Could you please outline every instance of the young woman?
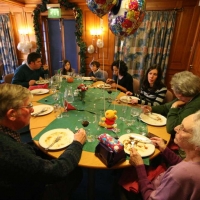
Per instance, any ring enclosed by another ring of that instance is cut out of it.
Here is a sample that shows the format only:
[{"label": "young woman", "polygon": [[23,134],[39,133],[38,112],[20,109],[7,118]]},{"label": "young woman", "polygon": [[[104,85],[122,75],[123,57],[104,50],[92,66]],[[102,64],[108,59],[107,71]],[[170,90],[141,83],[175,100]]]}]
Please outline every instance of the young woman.
[{"label": "young woman", "polygon": [[[152,65],[147,71],[145,75],[144,79],[141,86],[140,93],[135,95],[139,97],[139,99],[132,99],[131,102],[133,104],[140,104],[153,106],[162,104],[164,99],[166,95],[167,89],[164,84],[163,84],[161,79],[162,77],[162,72],[159,66],[155,65]],[[134,93],[128,92],[127,93],[128,95],[132,95]],[[138,91],[133,91],[136,92]]]},{"label": "young woman", "polygon": [[62,72],[61,70],[62,75],[67,75],[68,73],[69,72],[74,73],[75,72],[73,68],[72,70],[71,64],[69,60],[63,60],[63,65]]},{"label": "young woman", "polygon": [[113,79],[108,79],[107,78],[106,83],[111,84],[112,88],[116,88],[123,92],[125,92],[129,91],[133,93],[133,80],[132,76],[128,73],[128,68],[125,62],[124,61],[116,60],[118,61],[114,61],[111,66],[111,70],[113,71]]}]

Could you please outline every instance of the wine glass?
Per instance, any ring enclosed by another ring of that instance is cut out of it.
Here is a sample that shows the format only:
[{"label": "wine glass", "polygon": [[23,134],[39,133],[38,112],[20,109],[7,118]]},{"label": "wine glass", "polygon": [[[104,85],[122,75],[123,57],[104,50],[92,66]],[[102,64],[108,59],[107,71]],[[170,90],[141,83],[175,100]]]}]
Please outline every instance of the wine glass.
[{"label": "wine glass", "polygon": [[112,95],[112,91],[113,90],[109,89],[107,91],[110,97],[108,98],[108,102],[111,103],[112,102],[111,93]]}]

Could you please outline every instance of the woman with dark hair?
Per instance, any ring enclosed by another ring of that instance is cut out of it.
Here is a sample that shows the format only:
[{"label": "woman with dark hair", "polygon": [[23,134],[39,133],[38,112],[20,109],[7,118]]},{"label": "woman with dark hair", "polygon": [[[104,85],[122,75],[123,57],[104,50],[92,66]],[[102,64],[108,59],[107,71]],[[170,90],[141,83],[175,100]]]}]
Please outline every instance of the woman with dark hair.
[{"label": "woman with dark hair", "polygon": [[111,70],[113,71],[113,79],[108,79],[107,78],[106,83],[111,84],[112,89],[113,88],[116,88],[123,92],[131,91],[133,94],[133,80],[132,76],[128,73],[128,68],[125,62],[124,61],[116,60],[118,61],[114,61],[111,66]]},{"label": "woman with dark hair", "polygon": [[74,73],[74,70],[71,66],[71,64],[69,60],[63,60],[63,65],[62,72],[61,70],[62,75],[67,75],[68,73],[69,72]]},{"label": "woman with dark hair", "polygon": [[[137,104],[148,105],[153,106],[162,104],[166,95],[167,89],[165,85],[163,83],[161,79],[162,79],[162,71],[160,67],[156,65],[153,65],[148,68],[148,69],[142,82],[142,83],[139,95],[135,94],[135,95],[139,97],[139,99],[132,99],[131,102],[133,104]],[[128,92],[125,94],[131,95],[134,93]]]}]

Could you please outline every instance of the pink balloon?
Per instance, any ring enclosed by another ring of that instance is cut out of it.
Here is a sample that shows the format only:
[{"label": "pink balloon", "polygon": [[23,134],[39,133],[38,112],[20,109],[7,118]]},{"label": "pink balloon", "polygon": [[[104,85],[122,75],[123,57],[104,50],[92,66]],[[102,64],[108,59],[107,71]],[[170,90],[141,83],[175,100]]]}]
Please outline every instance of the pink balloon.
[{"label": "pink balloon", "polygon": [[89,9],[100,18],[109,12],[115,4],[116,4],[117,0],[86,0],[86,3]]},{"label": "pink balloon", "polygon": [[117,36],[125,37],[130,35],[134,33],[138,28],[142,22],[144,18],[145,14],[145,10],[146,2],[145,0],[118,0],[118,3],[112,9],[109,13],[108,21],[109,27],[113,34],[115,34]]}]

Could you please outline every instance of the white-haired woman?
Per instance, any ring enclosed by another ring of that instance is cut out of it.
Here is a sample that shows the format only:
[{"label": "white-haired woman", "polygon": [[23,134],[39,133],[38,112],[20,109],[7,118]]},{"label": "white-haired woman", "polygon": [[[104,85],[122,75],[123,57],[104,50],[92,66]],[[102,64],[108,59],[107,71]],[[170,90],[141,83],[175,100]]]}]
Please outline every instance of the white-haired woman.
[{"label": "white-haired woman", "polygon": [[185,71],[177,73],[172,77],[171,83],[171,87],[176,97],[173,101],[165,104],[151,107],[149,106],[143,106],[144,113],[145,112],[155,112],[167,117],[167,125],[166,123],[167,132],[171,134],[172,134],[173,138],[175,133],[174,129],[185,117],[196,112],[196,111],[200,109],[200,78],[192,73],[188,71]]},{"label": "white-haired woman", "polygon": [[185,200],[199,200],[200,198],[200,161],[200,110],[194,114],[190,115],[183,120],[181,124],[175,127],[175,133],[176,131],[174,142],[181,148],[185,151],[186,155],[185,159],[183,160],[173,152],[166,146],[161,138],[155,137],[151,138],[152,142],[158,147],[170,165],[168,169],[153,180],[152,182],[148,180],[144,164],[142,158],[133,147],[130,154],[130,164],[135,166],[138,178],[139,187],[143,197],[143,200],[168,200],[178,199]]},{"label": "white-haired woman", "polygon": [[[39,152],[30,145],[21,143],[20,136],[16,131],[29,124],[31,114],[34,110],[31,102],[32,96],[29,90],[19,85],[9,84],[1,84],[0,87],[0,159],[0,199],[5,199],[14,200],[18,199],[37,200],[42,198],[44,194],[50,196],[45,196],[47,200],[52,198],[61,199],[66,199],[81,179],[82,175],[80,168],[76,168],[80,159],[83,145],[86,139],[85,131],[81,128],[74,136],[74,140],[72,143],[63,153],[58,159],[44,159]],[[57,197],[51,195],[52,191]],[[48,189],[48,193],[44,192]]]}]

